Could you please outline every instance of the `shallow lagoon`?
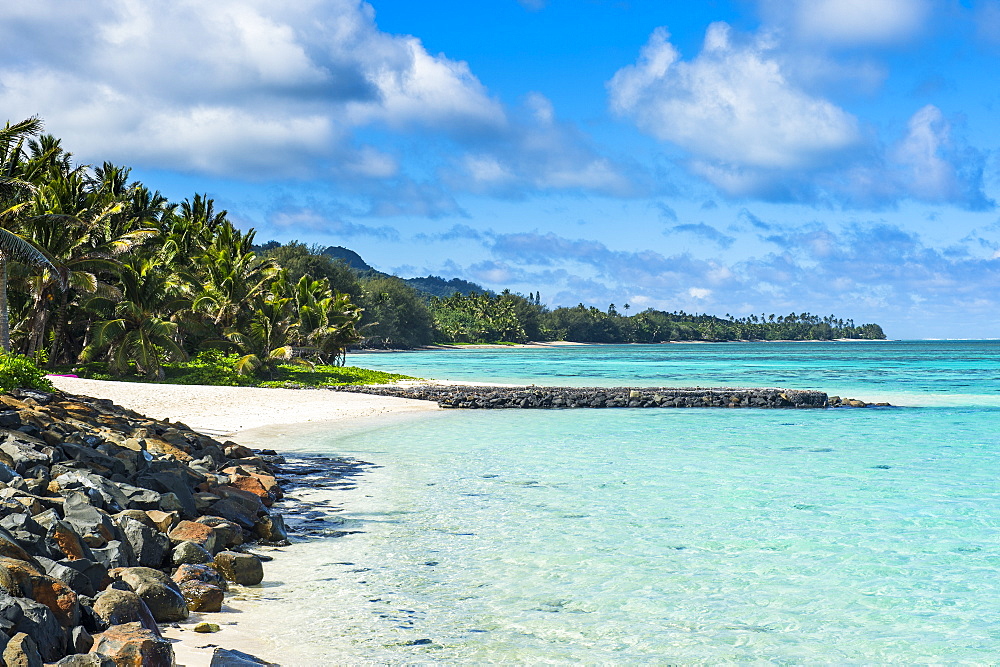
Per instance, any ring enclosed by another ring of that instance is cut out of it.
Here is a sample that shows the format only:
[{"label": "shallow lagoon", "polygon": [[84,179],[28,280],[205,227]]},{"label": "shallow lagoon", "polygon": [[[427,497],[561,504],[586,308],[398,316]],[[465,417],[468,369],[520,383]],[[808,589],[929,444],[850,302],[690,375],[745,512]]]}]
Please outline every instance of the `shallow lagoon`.
[{"label": "shallow lagoon", "polygon": [[[990,406],[1000,383],[994,344],[969,344],[961,358],[978,360],[969,373],[947,352],[927,343],[923,373],[912,367],[914,356],[872,362],[859,383],[859,361],[840,360],[843,386],[863,398],[880,399],[878,377],[904,369],[915,380],[899,394],[916,395],[922,386],[959,404],[959,393],[980,397],[961,405],[868,410],[790,411],[726,410],[605,410],[448,412],[349,434],[301,428],[269,439],[278,447],[353,456],[382,466],[361,477],[358,489],[328,494],[339,509],[336,529],[359,533],[296,544],[268,568],[268,614],[294,621],[294,633],[266,629],[290,664],[364,659],[379,662],[553,661],[558,662],[991,662],[1000,650],[997,529],[1000,522],[1000,410]],[[737,384],[769,384],[742,380],[787,372],[758,364],[774,343],[711,362],[729,366]],[[555,374],[544,363],[548,350],[502,351],[506,363],[528,365],[547,385]],[[627,369],[616,349],[594,348],[613,358],[618,370]],[[427,354],[481,358],[479,350]],[[790,346],[823,354],[826,344]],[[895,343],[851,344],[868,351]]]}]

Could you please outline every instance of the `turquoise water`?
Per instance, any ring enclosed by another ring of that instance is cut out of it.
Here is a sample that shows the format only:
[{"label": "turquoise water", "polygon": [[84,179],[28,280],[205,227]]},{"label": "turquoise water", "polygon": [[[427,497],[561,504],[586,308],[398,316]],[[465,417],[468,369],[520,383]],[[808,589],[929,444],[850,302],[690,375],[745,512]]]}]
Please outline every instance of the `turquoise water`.
[{"label": "turquoise water", "polygon": [[[776,384],[794,387],[844,387],[868,399],[898,393],[925,407],[825,411],[685,410],[448,411],[360,432],[300,430],[271,441],[282,448],[354,456],[381,466],[364,476],[358,489],[329,496],[341,530],[358,533],[296,544],[268,567],[268,610],[294,628],[269,631],[270,639],[291,665],[363,660],[380,663],[548,662],[553,663],[996,663],[1000,656],[1000,483],[1000,408],[1000,362],[996,342],[857,344],[617,347],[419,353],[370,356],[388,365],[393,358],[424,364],[418,375],[483,381],[494,368],[500,378],[550,384],[639,384],[669,368],[679,384]],[[646,353],[671,355],[669,359],[642,358]]]},{"label": "turquoise water", "polygon": [[745,343],[579,346],[547,348],[480,348],[383,353],[355,353],[348,355],[347,364],[435,379],[563,386],[682,386],[779,387],[822,390],[834,394],[913,405],[1000,405],[1000,341],[846,341],[823,343]]}]

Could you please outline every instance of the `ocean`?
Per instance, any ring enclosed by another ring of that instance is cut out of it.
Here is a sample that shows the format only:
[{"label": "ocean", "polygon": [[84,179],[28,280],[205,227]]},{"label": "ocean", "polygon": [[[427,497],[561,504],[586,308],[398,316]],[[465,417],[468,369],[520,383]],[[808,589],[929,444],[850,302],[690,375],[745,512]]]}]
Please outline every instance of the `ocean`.
[{"label": "ocean", "polygon": [[878,342],[692,344],[482,349],[351,355],[347,363],[441,379],[584,386],[778,386],[894,403],[892,408],[783,411],[735,409],[658,409],[446,411],[333,430],[309,426],[260,431],[252,444],[301,453],[354,457],[375,465],[346,488],[296,492],[325,518],[320,535],[295,543],[268,565],[260,602],[275,621],[258,631],[286,664],[531,662],[536,663],[996,663],[1000,658],[1000,373],[1000,341],[906,341]]}]

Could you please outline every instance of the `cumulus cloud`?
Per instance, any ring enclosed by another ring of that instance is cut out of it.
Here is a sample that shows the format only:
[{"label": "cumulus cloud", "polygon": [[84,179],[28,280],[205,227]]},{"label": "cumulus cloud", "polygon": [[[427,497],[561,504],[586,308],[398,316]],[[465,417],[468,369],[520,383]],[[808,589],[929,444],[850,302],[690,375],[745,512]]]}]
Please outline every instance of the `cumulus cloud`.
[{"label": "cumulus cloud", "polygon": [[765,41],[735,44],[729,25],[717,22],[708,28],[700,55],[690,62],[682,62],[665,29],[655,30],[636,64],[620,69],[608,84],[613,109],[619,114],[634,118],[641,128],[659,138],[677,144],[691,153],[702,172],[718,183],[726,172],[734,173],[733,167],[780,169],[811,167],[859,143],[857,119],[826,100],[812,96],[788,81]]},{"label": "cumulus cloud", "polygon": [[[55,0],[14,1],[4,8],[7,16],[0,26],[0,100],[12,118],[40,114],[83,158],[117,155],[119,159],[220,174],[267,170],[267,176],[296,174],[298,165],[343,151],[343,138],[358,127],[382,125],[397,130],[423,126],[454,136],[506,124],[505,112],[463,62],[429,54],[417,38],[386,34],[377,28],[371,6],[351,0],[305,0],[301,2],[222,0],[208,4],[187,0],[168,3],[143,3],[126,0],[96,0],[80,10]],[[359,154],[356,160],[362,173],[384,174],[391,165],[373,163],[370,155]]]},{"label": "cumulus cloud", "polygon": [[929,0],[763,0],[762,13],[770,22],[787,30],[798,40],[812,45],[851,46],[882,45],[896,43],[914,38],[924,28],[931,13],[932,6]]},{"label": "cumulus cloud", "polygon": [[723,22],[708,27],[701,52],[694,59],[683,61],[664,28],[654,31],[635,64],[620,69],[608,83],[611,106],[620,115],[633,119],[641,130],[686,151],[688,168],[729,196],[850,207],[888,207],[906,199],[936,203],[952,203],[975,211],[994,206],[983,192],[983,154],[955,139],[951,125],[938,108],[928,105],[911,116],[905,136],[888,149],[850,113],[807,90],[789,53],[771,32],[740,38]]},{"label": "cumulus cloud", "polygon": [[128,0],[95,0],[84,8],[50,0],[12,0],[0,25],[0,102],[11,119],[38,115],[84,161],[112,160],[146,168],[171,169],[247,180],[322,179],[346,195],[368,197],[373,215],[439,215],[460,212],[452,198],[431,191],[442,186],[478,193],[521,196],[534,191],[589,191],[615,195],[634,195],[638,180],[596,150],[575,126],[558,120],[552,103],[539,93],[528,93],[522,108],[506,109],[483,85],[465,62],[429,52],[416,36],[387,34],[378,28],[372,6],[359,0],[219,0],[208,5],[192,0],[150,4]]}]

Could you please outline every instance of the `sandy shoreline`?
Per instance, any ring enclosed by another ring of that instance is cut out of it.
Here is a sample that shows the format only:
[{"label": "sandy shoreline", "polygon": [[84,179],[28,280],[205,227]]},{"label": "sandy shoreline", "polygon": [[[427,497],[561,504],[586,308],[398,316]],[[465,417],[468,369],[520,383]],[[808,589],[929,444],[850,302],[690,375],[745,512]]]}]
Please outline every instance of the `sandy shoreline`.
[{"label": "sandy shoreline", "polygon": [[[121,406],[153,418],[181,422],[193,429],[214,437],[239,439],[240,432],[294,424],[329,423],[331,428],[356,428],[357,424],[386,417],[440,411],[435,402],[327,391],[236,387],[172,385],[91,380],[79,378],[50,376],[55,387],[65,392],[111,400]],[[192,667],[208,666],[215,646],[243,651],[273,662],[281,662],[281,656],[269,653],[270,648],[236,622],[242,617],[248,619],[249,610],[240,608],[239,597],[260,595],[254,588],[248,588],[234,596],[230,596],[219,614],[194,614],[178,628],[167,628],[164,635],[176,641],[174,647],[177,664]],[[200,619],[219,624],[223,630],[217,634],[196,634],[191,629]],[[254,614],[263,616],[264,610],[258,606]],[[254,618],[256,626],[267,625]]]}]

